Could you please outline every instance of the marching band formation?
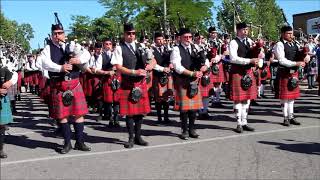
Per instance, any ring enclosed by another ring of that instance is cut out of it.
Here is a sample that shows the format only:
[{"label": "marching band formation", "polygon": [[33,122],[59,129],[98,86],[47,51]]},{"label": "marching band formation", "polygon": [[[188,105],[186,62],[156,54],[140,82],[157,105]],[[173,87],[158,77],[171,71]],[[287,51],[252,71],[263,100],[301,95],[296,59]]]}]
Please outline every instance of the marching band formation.
[{"label": "marching band formation", "polygon": [[[137,43],[135,27],[131,24],[124,24],[124,33],[121,41],[117,44],[111,39],[106,39],[102,42],[97,42],[93,45],[86,43],[66,42],[63,26],[57,17],[58,23],[51,25],[51,39],[47,39],[47,45],[36,54],[24,56],[1,45],[0,84],[1,105],[0,110],[0,158],[8,157],[3,150],[6,125],[13,121],[12,114],[16,113],[15,102],[21,100],[21,87],[25,85],[27,92],[39,95],[48,106],[50,117],[55,120],[64,139],[64,143],[60,153],[65,155],[73,148],[82,151],[91,151],[90,147],[85,144],[84,131],[84,116],[91,110],[99,114],[96,121],[109,120],[109,127],[120,127],[119,120],[124,117],[128,133],[128,141],[124,144],[124,148],[132,148],[135,144],[147,147],[148,143],[142,139],[141,131],[144,117],[151,112],[151,103],[154,101],[158,124],[170,124],[169,107],[173,104],[173,109],[180,112],[181,132],[179,139],[199,138],[195,125],[196,119],[210,119],[207,107],[224,108],[220,98],[223,91],[227,100],[233,101],[233,106],[236,125],[234,130],[238,133],[255,130],[249,123],[248,114],[252,105],[257,104],[256,99],[265,98],[264,89],[269,82],[275,98],[279,99],[283,110],[283,126],[300,125],[299,121],[294,117],[294,102],[300,95],[299,83],[307,76],[310,88],[315,88],[315,81],[320,51],[317,58],[316,49],[320,49],[318,40],[319,36],[310,38],[308,43],[302,44],[294,40],[292,27],[286,25],[281,28],[281,39],[277,42],[266,42],[262,39],[251,40],[248,36],[248,28],[245,22],[236,24],[237,34],[233,39],[227,34],[219,37],[216,28],[211,26],[208,31],[210,37],[206,38],[198,32],[194,34],[187,28],[181,27],[174,40],[169,39],[160,32],[154,32],[152,43],[145,41],[145,37],[141,38],[141,42]],[[70,123],[74,126],[76,143],[72,146]]]}]

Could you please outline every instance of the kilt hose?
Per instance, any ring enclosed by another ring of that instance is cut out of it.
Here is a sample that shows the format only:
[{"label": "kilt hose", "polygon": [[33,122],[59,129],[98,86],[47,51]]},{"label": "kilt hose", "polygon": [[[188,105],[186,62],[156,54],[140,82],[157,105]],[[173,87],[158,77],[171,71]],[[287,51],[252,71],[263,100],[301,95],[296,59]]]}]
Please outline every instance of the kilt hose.
[{"label": "kilt hose", "polygon": [[159,76],[154,75],[153,78],[153,93],[155,102],[159,102],[168,101],[170,96],[173,96],[173,81],[172,76],[168,76],[168,83],[164,85],[163,85],[159,82],[160,78]]},{"label": "kilt hose", "polygon": [[[253,74],[252,68],[246,69],[244,67],[234,66],[233,64],[230,74],[230,100],[235,101],[239,101],[252,100],[257,98],[257,88],[256,79],[254,75]],[[241,81],[242,77],[246,74],[249,74],[252,80],[252,84],[250,88],[248,90],[244,90],[241,86]]]},{"label": "kilt hose", "polygon": [[202,96],[201,93],[200,89],[198,89],[198,94],[191,98],[187,95],[187,91],[190,80],[187,80],[187,78],[175,77],[175,82],[174,86],[175,90],[175,99],[174,110],[179,111],[198,110],[202,108],[203,108]]},{"label": "kilt hose", "polygon": [[10,100],[8,96],[5,96],[0,98],[1,107],[3,107],[0,110],[0,125],[4,125],[10,123],[11,123],[13,122],[13,118],[11,109]]},{"label": "kilt hose", "polygon": [[218,83],[225,82],[226,80],[225,73],[222,61],[221,61],[217,63],[218,68],[219,66],[219,71],[217,75],[216,75],[211,72],[210,75],[210,80],[214,85],[214,83]]},{"label": "kilt hose", "polygon": [[298,87],[292,90],[288,88],[288,82],[291,77],[299,78],[298,77],[298,72],[293,73],[291,74],[289,70],[286,68],[278,68],[277,79],[276,77],[275,86],[275,98],[283,100],[293,100],[298,98],[299,96],[300,98],[300,88],[298,84]]},{"label": "kilt hose", "polygon": [[18,73],[17,71],[18,75],[17,88],[20,93],[20,91],[22,83],[22,71],[18,71]]},{"label": "kilt hose", "polygon": [[[151,111],[149,99],[148,90],[147,84],[145,80],[139,77],[128,77],[122,76],[122,79],[119,91],[120,115],[123,116],[146,115]],[[139,101],[138,102],[134,102],[131,98],[131,92],[134,87],[140,87],[141,91],[142,91],[142,95]],[[140,80],[141,81],[133,80],[133,79],[135,78]]]},{"label": "kilt hose", "polygon": [[[61,119],[66,118],[70,116],[74,116],[78,117],[83,116],[88,113],[87,103],[86,102],[82,87],[80,83],[78,78],[68,81],[55,81],[51,79],[50,81],[51,99],[49,107],[49,113],[53,119]],[[73,92],[74,96],[73,100],[71,105],[67,107],[63,105],[62,98],[62,93],[67,90],[71,90]]]},{"label": "kilt hose", "polygon": [[111,86],[112,82],[112,79],[117,78],[121,83],[121,75],[115,75],[111,76],[105,76],[102,81],[103,85],[103,101],[107,103],[119,102],[119,89],[115,91],[113,91]]}]

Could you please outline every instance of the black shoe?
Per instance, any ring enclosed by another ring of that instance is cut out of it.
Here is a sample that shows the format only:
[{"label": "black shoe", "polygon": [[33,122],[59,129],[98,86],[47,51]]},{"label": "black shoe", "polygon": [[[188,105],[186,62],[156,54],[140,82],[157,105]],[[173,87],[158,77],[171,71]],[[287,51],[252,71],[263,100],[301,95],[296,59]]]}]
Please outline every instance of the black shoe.
[{"label": "black shoe", "polygon": [[251,103],[249,103],[253,106],[259,106],[259,104],[255,101],[251,101]]},{"label": "black shoe", "polygon": [[194,131],[196,130],[193,130],[189,131],[189,137],[193,138],[197,138],[200,136]]},{"label": "black shoe", "polygon": [[168,118],[164,118],[164,122],[162,123],[166,124],[170,124],[172,121]]},{"label": "black shoe", "polygon": [[286,118],[285,117],[283,124],[285,126],[290,126],[290,123],[288,119]]},{"label": "black shoe", "polygon": [[81,143],[77,142],[75,144],[75,149],[74,147],[75,150],[86,151],[91,151],[91,148],[86,145],[82,142]]},{"label": "black shoe", "polygon": [[98,116],[96,120],[96,122],[98,122],[102,120],[102,116]]},{"label": "black shoe", "polygon": [[267,99],[268,99],[268,97],[264,95],[261,95],[262,98]]},{"label": "black shoe", "polygon": [[179,138],[183,140],[188,140],[188,136],[187,132],[183,132],[180,136],[179,134]]},{"label": "black shoe", "polygon": [[118,121],[114,121],[114,127],[118,128],[121,127],[120,122]]},{"label": "black shoe", "polygon": [[0,153],[0,157],[1,159],[6,158],[7,158],[7,154],[5,153],[1,150]]},{"label": "black shoe", "polygon": [[250,131],[254,131],[255,129],[247,125],[244,125],[242,126],[243,130]]},{"label": "black shoe", "polygon": [[244,132],[243,131],[243,129],[241,125],[237,125],[236,130],[235,128],[235,132],[240,133]]},{"label": "black shoe", "polygon": [[124,147],[127,148],[132,148],[134,145],[134,139],[132,138],[130,139],[129,140],[129,141],[124,144]]},{"label": "black shoe", "polygon": [[301,125],[300,121],[299,123],[295,118],[293,118],[289,120],[290,122],[290,124],[297,125]]},{"label": "black shoe", "polygon": [[134,138],[135,144],[143,146],[148,146],[148,142],[144,141],[140,136],[139,138],[135,138],[135,140]]},{"label": "black shoe", "polygon": [[110,116],[103,116],[103,120],[107,120],[106,121],[110,120]]},{"label": "black shoe", "polygon": [[60,153],[63,154],[67,154],[72,148],[71,142],[67,143],[65,143],[63,147],[63,149],[61,149]]},{"label": "black shoe", "polygon": [[115,126],[115,122],[112,120],[110,120],[109,123],[109,127],[114,127]]}]

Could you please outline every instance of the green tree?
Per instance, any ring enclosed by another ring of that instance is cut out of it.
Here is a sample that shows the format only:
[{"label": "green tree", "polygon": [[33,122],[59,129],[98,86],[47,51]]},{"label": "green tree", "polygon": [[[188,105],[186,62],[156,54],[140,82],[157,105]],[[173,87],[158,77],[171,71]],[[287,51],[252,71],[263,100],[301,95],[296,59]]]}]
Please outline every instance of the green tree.
[{"label": "green tree", "polygon": [[241,0],[243,1],[237,0],[223,0],[221,7],[217,8],[218,12],[217,16],[218,24],[219,29],[226,31],[234,35],[234,10],[236,10],[236,22],[239,22],[237,15],[238,14],[241,21],[252,25],[253,28],[250,28],[250,32],[249,35],[253,38],[257,38],[259,31],[259,26],[261,26],[261,32],[262,36],[268,39],[275,40],[278,38],[278,26],[284,23],[281,15],[281,11],[279,7],[274,0]]}]

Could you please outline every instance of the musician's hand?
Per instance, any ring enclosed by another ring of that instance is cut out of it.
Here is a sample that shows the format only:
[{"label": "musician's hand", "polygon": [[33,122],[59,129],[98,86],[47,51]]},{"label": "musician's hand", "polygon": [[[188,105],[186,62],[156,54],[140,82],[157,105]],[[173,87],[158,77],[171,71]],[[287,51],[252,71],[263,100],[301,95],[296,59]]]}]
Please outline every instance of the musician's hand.
[{"label": "musician's hand", "polygon": [[298,68],[299,66],[304,67],[305,66],[305,62],[297,62],[296,65]]},{"label": "musician's hand", "polygon": [[112,76],[115,74],[115,71],[107,71],[107,73],[105,74]]},{"label": "musician's hand", "polygon": [[3,88],[0,88],[0,95],[4,95],[7,94],[7,89]]},{"label": "musician's hand", "polygon": [[138,76],[146,76],[146,72],[147,74],[146,70],[142,69],[137,69],[139,70],[135,70],[135,75]]},{"label": "musician's hand", "polygon": [[250,61],[251,64],[257,65],[259,61],[259,59],[257,58],[252,58]]},{"label": "musician's hand", "polygon": [[204,74],[200,71],[196,71],[194,76],[198,78],[201,78],[203,75]]},{"label": "musician's hand", "polygon": [[92,73],[95,74],[96,73],[96,69],[94,68],[90,68]]},{"label": "musician's hand", "polygon": [[151,71],[153,68],[154,67],[150,64],[148,64],[147,66],[146,64],[145,70],[147,71]]},{"label": "musician's hand", "polygon": [[70,64],[81,64],[81,62],[79,58],[71,58],[69,61]]},{"label": "musician's hand", "polygon": [[72,65],[70,64],[65,64],[61,66],[61,72],[63,72],[70,73],[68,72],[72,70]]},{"label": "musician's hand", "polygon": [[2,88],[7,89],[8,89],[12,86],[12,82],[10,81],[5,82],[2,86]]},{"label": "musician's hand", "polygon": [[169,64],[169,68],[171,69],[175,68],[173,66],[173,64]]},{"label": "musician's hand", "polygon": [[208,69],[209,68],[205,65],[201,67],[200,71],[202,72],[206,72]]},{"label": "musician's hand", "polygon": [[169,67],[165,67],[163,70],[163,72],[168,73],[171,71]]}]

